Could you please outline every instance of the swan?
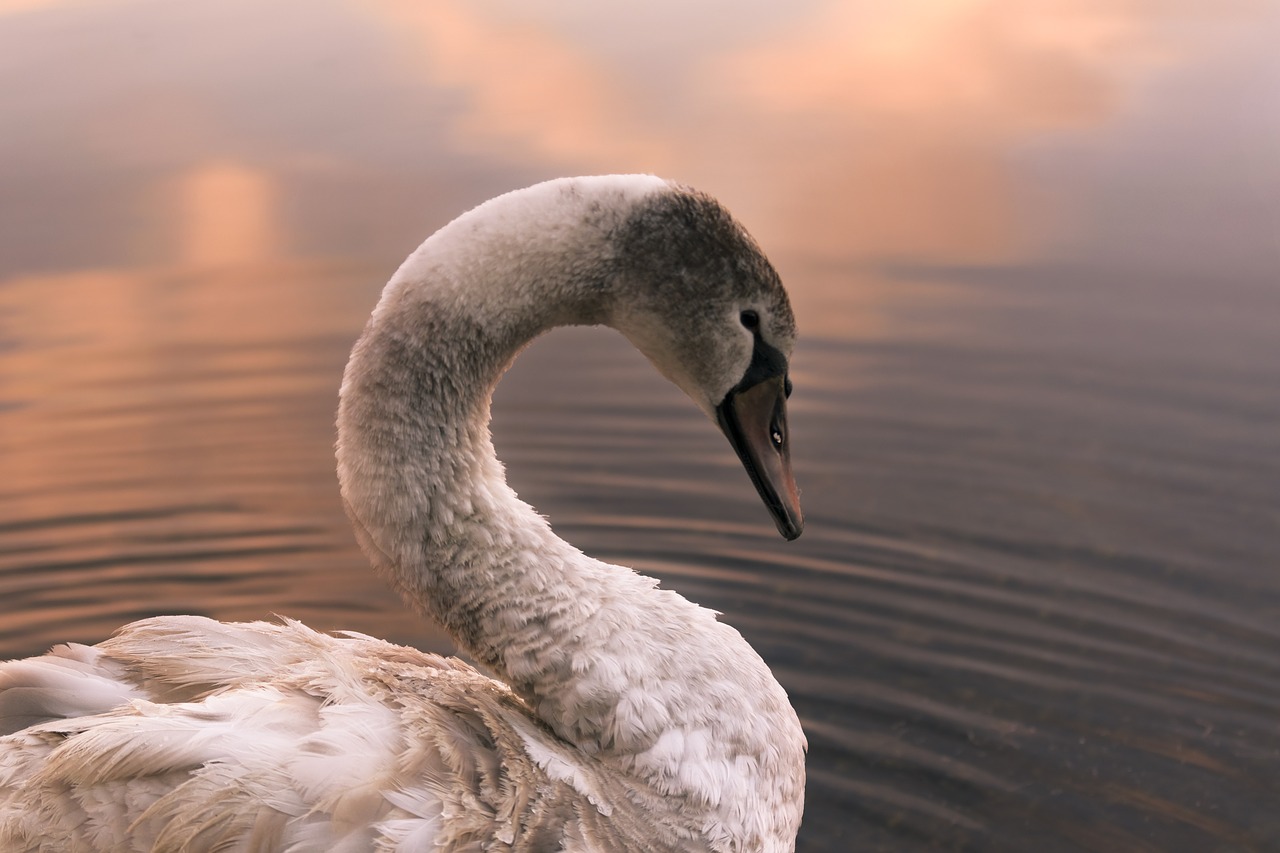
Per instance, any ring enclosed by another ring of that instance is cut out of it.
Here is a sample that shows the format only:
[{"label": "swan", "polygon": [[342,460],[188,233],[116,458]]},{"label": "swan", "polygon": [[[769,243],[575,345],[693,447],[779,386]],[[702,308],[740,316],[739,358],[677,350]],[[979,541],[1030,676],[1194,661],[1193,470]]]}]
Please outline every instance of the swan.
[{"label": "swan", "polygon": [[591,559],[563,540],[507,486],[488,429],[491,391],[520,350],[538,334],[565,324],[604,324],[620,331],[724,431],[784,537],[798,537],[804,524],[790,464],[785,410],[795,326],[789,301],[772,266],[746,231],[712,197],[652,175],[558,179],[496,197],[454,220],[426,240],[395,272],[353,350],[339,393],[337,464],[343,502],[365,555],[413,608],[441,623],[479,667],[352,633],[323,635],[292,621],[227,624],[192,616],[143,619],[96,646],[70,644],[0,667],[0,849],[7,851],[721,851],[792,851],[803,811],[805,737],[785,692],[743,637],[706,610],[629,569]]}]

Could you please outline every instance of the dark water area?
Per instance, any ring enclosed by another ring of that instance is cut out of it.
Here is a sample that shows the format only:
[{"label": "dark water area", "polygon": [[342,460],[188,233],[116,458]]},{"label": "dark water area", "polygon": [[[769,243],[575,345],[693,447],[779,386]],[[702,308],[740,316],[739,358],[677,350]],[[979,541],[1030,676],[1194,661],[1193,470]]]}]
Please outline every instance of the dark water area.
[{"label": "dark water area", "polygon": [[[823,442],[820,488],[833,488],[832,506],[852,508],[833,541],[821,543],[796,620],[812,643],[797,679],[813,742],[817,800],[860,814],[810,849],[838,849],[837,838],[876,849],[1091,850],[1266,850],[1280,845],[1273,780],[1279,758],[1280,528],[1279,352],[1268,321],[1208,328],[1221,283],[1180,328],[1164,328],[1157,309],[1116,322],[1116,296],[1139,297],[1114,286],[1088,296],[1069,273],[969,276],[969,288],[990,297],[978,335],[968,339],[833,348],[829,363],[854,358],[869,384],[817,418],[834,441]],[[1212,357],[1197,337],[1233,338],[1227,352]],[[1273,294],[1253,307],[1276,317]]]},{"label": "dark water area", "polygon": [[340,506],[332,464],[336,394],[347,353],[391,271],[428,232],[490,195],[560,174],[653,170],[722,197],[772,255],[793,296],[802,336],[792,364],[791,442],[808,525],[797,542],[781,541],[723,436],[613,332],[563,329],[533,344],[497,390],[494,439],[515,489],[583,551],[651,574],[743,631],[788,689],[810,739],[807,809],[798,851],[1280,851],[1280,158],[1280,8],[1265,3],[1029,4],[1005,0],[682,7],[531,3],[193,2],[26,0],[0,6],[0,448],[0,659],[37,654],[59,641],[97,642],[131,619],[172,612],[243,621],[280,615],[445,652],[449,639],[407,611],[366,567]]}]

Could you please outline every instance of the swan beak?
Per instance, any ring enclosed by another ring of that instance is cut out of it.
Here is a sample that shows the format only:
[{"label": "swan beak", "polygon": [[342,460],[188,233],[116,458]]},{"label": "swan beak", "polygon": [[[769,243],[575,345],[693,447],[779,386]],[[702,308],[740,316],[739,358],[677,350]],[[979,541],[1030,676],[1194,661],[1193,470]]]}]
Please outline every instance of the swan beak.
[{"label": "swan beak", "polygon": [[718,423],[736,452],[772,516],[782,536],[789,540],[795,540],[803,531],[803,517],[790,460],[786,410],[787,383],[785,375],[774,375],[749,386],[732,389],[716,410]]}]

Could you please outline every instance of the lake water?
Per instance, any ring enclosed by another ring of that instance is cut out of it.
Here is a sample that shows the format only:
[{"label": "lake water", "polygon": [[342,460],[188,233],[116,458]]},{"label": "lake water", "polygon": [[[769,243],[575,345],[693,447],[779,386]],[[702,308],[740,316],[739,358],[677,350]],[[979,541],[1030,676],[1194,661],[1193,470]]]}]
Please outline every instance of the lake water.
[{"label": "lake water", "polygon": [[341,510],[332,469],[333,415],[343,362],[387,276],[424,235],[489,195],[559,173],[652,170],[686,180],[724,198],[772,255],[794,296],[802,338],[794,359],[793,452],[808,525],[798,542],[782,542],[723,437],[614,333],[564,329],[534,344],[499,387],[494,439],[516,489],[587,553],[635,567],[723,615],[752,641],[793,697],[811,742],[802,851],[1259,851],[1280,849],[1280,160],[1280,13],[1271,4],[1183,4],[1176,15],[1120,4],[903,3],[896,13],[857,4],[754,5],[605,13],[586,4],[320,4],[27,2],[0,8],[0,477],[0,658],[36,654],[57,641],[97,642],[127,620],[165,612],[258,620],[274,613],[447,652],[448,639],[410,614],[365,568]]}]

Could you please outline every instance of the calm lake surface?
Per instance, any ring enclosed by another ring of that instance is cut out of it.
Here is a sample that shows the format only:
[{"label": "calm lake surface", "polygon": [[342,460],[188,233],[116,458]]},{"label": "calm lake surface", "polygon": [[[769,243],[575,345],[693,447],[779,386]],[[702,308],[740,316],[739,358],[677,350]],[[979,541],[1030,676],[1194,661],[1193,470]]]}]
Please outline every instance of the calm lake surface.
[{"label": "calm lake surface", "polygon": [[605,13],[586,4],[316,3],[0,3],[0,658],[37,654],[57,641],[97,642],[127,620],[167,612],[243,620],[282,615],[446,652],[449,639],[407,612],[365,567],[340,508],[331,455],[337,387],[348,351],[388,275],[424,236],[485,197],[558,174],[656,170],[722,197],[773,256],[794,297],[802,338],[793,362],[792,446],[808,522],[801,540],[782,542],[723,437],[613,332],[563,329],[535,343],[501,384],[494,410],[495,443],[517,491],[585,552],[634,567],[722,614],[761,651],[793,698],[810,739],[809,790],[800,851],[1263,851],[1280,849],[1280,109],[1279,12],[1270,4],[1184,4],[1177,17],[1114,4],[908,3],[892,13],[857,4],[754,5]]}]

